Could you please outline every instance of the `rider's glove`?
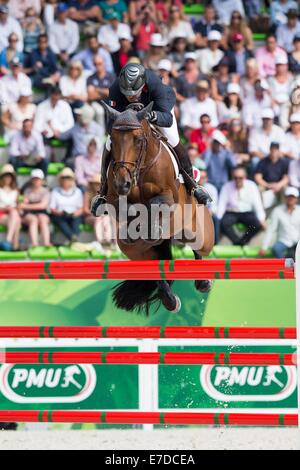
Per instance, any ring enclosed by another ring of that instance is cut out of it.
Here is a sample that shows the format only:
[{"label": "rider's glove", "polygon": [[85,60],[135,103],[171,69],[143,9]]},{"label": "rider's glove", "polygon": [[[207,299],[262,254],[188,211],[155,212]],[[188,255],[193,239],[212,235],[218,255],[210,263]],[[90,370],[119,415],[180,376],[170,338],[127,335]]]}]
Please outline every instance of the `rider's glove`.
[{"label": "rider's glove", "polygon": [[146,118],[150,123],[156,123],[157,121],[157,115],[156,111],[152,111],[147,113]]}]

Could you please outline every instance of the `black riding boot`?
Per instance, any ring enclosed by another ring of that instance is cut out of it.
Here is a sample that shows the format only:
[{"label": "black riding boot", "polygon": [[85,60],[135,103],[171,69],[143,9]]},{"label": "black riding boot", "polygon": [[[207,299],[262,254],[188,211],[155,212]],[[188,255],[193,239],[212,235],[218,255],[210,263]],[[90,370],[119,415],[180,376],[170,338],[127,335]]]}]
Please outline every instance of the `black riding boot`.
[{"label": "black riding boot", "polygon": [[102,154],[101,171],[101,179],[100,188],[98,194],[92,199],[90,208],[91,212],[94,216],[97,216],[97,211],[98,209],[101,205],[106,203],[106,197],[108,188],[107,177],[107,171],[109,164],[110,160],[111,152],[106,149],[106,147],[104,147],[103,156]]},{"label": "black riding boot", "polygon": [[199,204],[205,205],[213,200],[207,190],[203,187],[197,184],[194,179],[193,172],[193,168],[185,148],[181,142],[174,147],[175,152],[178,157],[182,172],[181,173],[183,177],[186,188],[189,194],[193,195]]}]

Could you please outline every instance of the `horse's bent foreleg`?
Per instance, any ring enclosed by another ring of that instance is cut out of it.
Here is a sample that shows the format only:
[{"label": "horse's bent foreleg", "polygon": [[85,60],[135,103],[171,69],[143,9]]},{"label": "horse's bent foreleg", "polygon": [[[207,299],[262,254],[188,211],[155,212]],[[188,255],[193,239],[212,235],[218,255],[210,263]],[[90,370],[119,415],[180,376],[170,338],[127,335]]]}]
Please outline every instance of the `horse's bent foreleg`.
[{"label": "horse's bent foreleg", "polygon": [[[195,289],[202,293],[207,293],[211,290],[212,286],[212,281],[210,280],[195,280]],[[200,260],[202,259],[202,257],[197,251],[193,251],[195,259]]]}]

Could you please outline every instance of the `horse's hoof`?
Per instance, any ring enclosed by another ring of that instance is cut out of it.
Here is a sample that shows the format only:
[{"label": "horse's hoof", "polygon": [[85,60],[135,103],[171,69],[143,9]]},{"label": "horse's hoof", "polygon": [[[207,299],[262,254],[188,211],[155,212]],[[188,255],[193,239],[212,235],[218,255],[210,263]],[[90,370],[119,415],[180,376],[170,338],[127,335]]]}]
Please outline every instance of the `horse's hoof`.
[{"label": "horse's hoof", "polygon": [[196,280],[195,283],[195,288],[202,293],[207,293],[211,290],[213,283],[211,280]]},{"label": "horse's hoof", "polygon": [[176,295],[175,294],[176,303],[176,307],[170,311],[172,312],[170,313],[178,313],[180,311],[181,307],[181,302],[180,298]]}]

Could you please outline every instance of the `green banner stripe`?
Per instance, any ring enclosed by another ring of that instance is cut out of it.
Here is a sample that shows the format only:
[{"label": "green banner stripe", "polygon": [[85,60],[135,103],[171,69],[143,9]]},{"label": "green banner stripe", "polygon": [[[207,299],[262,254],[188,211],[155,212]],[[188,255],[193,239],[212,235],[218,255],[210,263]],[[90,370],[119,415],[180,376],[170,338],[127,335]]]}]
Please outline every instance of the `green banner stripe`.
[{"label": "green banner stripe", "polygon": [[166,328],[164,327],[160,327],[160,336],[161,338],[165,338],[165,336]]},{"label": "green banner stripe", "polygon": [[214,420],[214,424],[217,425],[219,424],[219,413],[214,413],[213,420]]},{"label": "green banner stripe", "polygon": [[230,364],[230,353],[224,353],[224,364]]},{"label": "green banner stripe", "polygon": [[220,327],[215,327],[214,330],[214,337],[216,338],[220,338]]},{"label": "green banner stripe", "polygon": [[101,412],[100,415],[100,423],[106,423],[107,419],[106,421],[106,412]]},{"label": "green banner stripe", "polygon": [[39,337],[41,338],[46,337],[44,335],[44,331],[45,327],[39,327]]},{"label": "green banner stripe", "polygon": [[285,279],[285,276],[284,271],[279,271],[279,278],[281,279]]},{"label": "green banner stripe", "polygon": [[286,338],[285,337],[285,329],[284,327],[280,327],[279,330],[279,337],[282,339]]},{"label": "green banner stripe", "polygon": [[230,271],[231,269],[231,264],[230,266],[231,261],[230,257],[229,259],[226,259],[225,262],[225,269],[226,271]]},{"label": "green banner stripe", "polygon": [[102,327],[102,336],[103,338],[107,337],[107,333],[108,327]]},{"label": "green banner stripe", "polygon": [[164,266],[164,260],[160,260],[159,263],[159,270],[161,279],[165,279],[164,280],[166,279],[165,275]]},{"label": "green banner stripe", "polygon": [[278,425],[280,426],[284,426],[284,416],[285,415],[281,414],[278,416]]},{"label": "green banner stripe", "polygon": [[103,266],[104,273],[102,273],[101,278],[103,279],[107,279],[107,275],[109,272],[109,260],[105,260],[107,261],[104,261]]},{"label": "green banner stripe", "polygon": [[221,277],[219,272],[214,272],[214,278],[216,279],[220,279]]},{"label": "green banner stripe", "polygon": [[280,353],[279,356],[279,363],[280,365],[284,365],[284,359],[285,355],[284,353]]},{"label": "green banner stripe", "polygon": [[106,358],[106,353],[102,352],[100,354],[100,363],[106,363],[107,359]]},{"label": "green banner stripe", "polygon": [[175,260],[170,260],[169,263],[169,270],[170,272],[174,272],[175,270],[175,264],[174,266]]},{"label": "green banner stripe", "polygon": [[38,355],[38,363],[43,363],[43,354],[41,351]]},{"label": "green banner stripe", "polygon": [[37,418],[39,422],[42,422],[43,420],[43,414],[44,412],[43,411],[39,411],[38,414],[38,418]]},{"label": "green banner stripe", "polygon": [[219,364],[219,353],[215,353],[214,356],[214,362],[215,364]]},{"label": "green banner stripe", "polygon": [[44,274],[40,274],[38,275],[39,279],[46,279],[45,275]]},{"label": "green banner stripe", "polygon": [[230,272],[228,271],[224,273],[224,279],[230,279]]},{"label": "green banner stripe", "polygon": [[50,262],[45,262],[44,265],[44,271],[46,275],[49,279],[54,279],[55,277],[51,274],[50,270],[51,264]]},{"label": "green banner stripe", "polygon": [[165,353],[160,353],[159,356],[159,362],[160,364],[164,364],[165,362]]},{"label": "green banner stripe", "polygon": [[159,418],[160,424],[165,424],[165,417],[164,413],[160,413]]},{"label": "green banner stripe", "polygon": [[49,363],[53,363],[53,353],[49,352],[48,354],[47,352],[48,357],[48,361]]},{"label": "green banner stripe", "polygon": [[53,422],[53,415],[52,411],[48,411],[47,416],[47,422]]},{"label": "green banner stripe", "polygon": [[225,425],[229,425],[229,413],[225,413],[224,416],[224,423]]},{"label": "green banner stripe", "polygon": [[224,338],[230,338],[230,327],[224,327]]},{"label": "green banner stripe", "polygon": [[54,337],[54,327],[49,327],[48,332],[48,336],[50,337]]}]

